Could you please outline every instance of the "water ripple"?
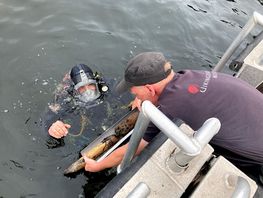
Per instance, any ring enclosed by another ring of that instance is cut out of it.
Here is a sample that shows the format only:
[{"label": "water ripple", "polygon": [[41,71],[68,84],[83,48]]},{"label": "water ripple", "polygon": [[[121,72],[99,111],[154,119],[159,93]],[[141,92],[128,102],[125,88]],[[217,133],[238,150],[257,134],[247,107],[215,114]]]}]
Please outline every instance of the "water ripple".
[{"label": "water ripple", "polygon": [[194,7],[190,5],[186,5],[189,7],[194,10],[194,11],[199,12],[207,13],[208,12],[204,10],[199,8],[194,8]]},{"label": "water ripple", "polygon": [[50,29],[49,28],[48,32],[51,33],[59,32],[65,30],[65,27],[54,27]]},{"label": "water ripple", "polygon": [[92,21],[88,21],[75,18],[74,18],[72,19],[75,24],[76,22],[75,26],[79,29],[92,30],[101,30],[102,27],[99,25],[100,24]]},{"label": "water ripple", "polygon": [[36,27],[41,25],[48,20],[54,17],[56,15],[51,14],[51,15],[46,16],[37,21],[33,22],[28,22],[27,24],[33,27]]},{"label": "water ripple", "polygon": [[19,7],[15,6],[8,6],[12,11],[16,12],[20,12],[26,10],[27,8],[23,6],[17,6]]},{"label": "water ripple", "polygon": [[5,17],[0,19],[0,23],[4,23],[9,21],[11,19],[9,17]]},{"label": "water ripple", "polygon": [[9,44],[17,44],[18,43],[20,39],[8,39],[5,41]]},{"label": "water ripple", "polygon": [[19,12],[27,10],[28,8],[24,6],[16,6],[4,3],[0,3],[0,7],[4,9],[2,10],[8,11],[6,10],[11,10],[13,12]]},{"label": "water ripple", "polygon": [[17,62],[18,61],[20,57],[18,56],[19,57],[12,58],[8,63],[8,64],[12,64]]}]

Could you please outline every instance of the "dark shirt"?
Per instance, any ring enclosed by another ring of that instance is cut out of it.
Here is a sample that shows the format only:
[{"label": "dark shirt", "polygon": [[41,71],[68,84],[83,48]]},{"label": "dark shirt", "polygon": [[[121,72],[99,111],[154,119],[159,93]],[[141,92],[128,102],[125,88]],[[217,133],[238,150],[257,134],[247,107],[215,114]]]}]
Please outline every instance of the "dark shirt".
[{"label": "dark shirt", "polygon": [[[262,120],[263,116],[263,95],[253,87],[241,80],[225,74],[205,71],[193,71],[187,70],[176,73],[172,81],[166,87],[160,97],[158,103],[160,110],[170,118],[179,118],[186,122],[191,127],[195,130],[198,130],[206,120],[212,117],[218,118],[221,123],[221,128],[217,135],[212,139],[211,143],[263,164],[263,124]],[[145,134],[144,139],[149,142],[159,131],[153,124],[150,124]]]}]

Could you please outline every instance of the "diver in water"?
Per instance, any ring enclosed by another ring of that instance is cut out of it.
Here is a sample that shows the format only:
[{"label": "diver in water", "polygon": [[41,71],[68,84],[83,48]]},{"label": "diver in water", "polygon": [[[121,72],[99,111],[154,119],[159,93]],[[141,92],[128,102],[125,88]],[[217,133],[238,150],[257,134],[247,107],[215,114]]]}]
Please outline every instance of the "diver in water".
[{"label": "diver in water", "polygon": [[[55,94],[55,98],[53,103],[49,105],[48,111],[46,112],[44,121],[45,129],[51,137],[47,142],[47,147],[52,148],[64,145],[63,137],[68,135],[75,138],[83,136],[81,145],[89,143],[91,141],[101,133],[106,128],[114,123],[115,117],[119,118],[118,114],[123,113],[121,109],[123,103],[116,104],[116,95],[112,101],[109,99],[109,86],[97,72],[95,74],[88,65],[78,64],[72,68],[70,72],[65,75],[62,82],[57,87]],[[84,134],[87,130],[87,127],[89,132]],[[114,96],[111,92],[110,96]]]},{"label": "diver in water", "polygon": [[[108,87],[104,81],[87,66],[83,64],[75,65],[71,70],[70,75],[70,80],[66,74],[65,76],[63,89],[67,88],[66,89],[70,97],[64,97],[64,101],[61,103],[56,103],[49,106],[52,111],[56,112],[61,109],[61,104],[66,103],[73,102],[73,108],[80,107],[89,108],[100,103],[103,97],[108,90]],[[64,123],[60,118],[50,126],[48,130],[49,135],[56,138],[62,138],[68,134],[68,130],[71,126],[68,123]],[[72,82],[65,82],[70,81]]]}]

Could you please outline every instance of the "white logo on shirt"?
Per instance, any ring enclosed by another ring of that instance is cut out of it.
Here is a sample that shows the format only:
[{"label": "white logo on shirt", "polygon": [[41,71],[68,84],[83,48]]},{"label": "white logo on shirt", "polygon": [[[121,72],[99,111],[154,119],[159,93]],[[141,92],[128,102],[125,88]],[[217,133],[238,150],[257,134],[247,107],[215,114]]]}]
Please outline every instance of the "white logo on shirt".
[{"label": "white logo on shirt", "polygon": [[201,87],[200,88],[200,92],[204,93],[205,92],[206,92],[209,82],[211,78],[211,73],[207,71],[205,71],[205,79]]}]

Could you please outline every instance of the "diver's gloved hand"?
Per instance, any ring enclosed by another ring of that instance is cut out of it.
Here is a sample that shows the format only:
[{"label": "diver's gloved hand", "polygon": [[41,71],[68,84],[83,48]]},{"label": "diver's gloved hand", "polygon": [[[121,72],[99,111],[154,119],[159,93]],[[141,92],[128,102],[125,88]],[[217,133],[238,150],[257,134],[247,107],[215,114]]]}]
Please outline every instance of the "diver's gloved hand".
[{"label": "diver's gloved hand", "polygon": [[63,123],[63,122],[59,120],[55,122],[54,122],[51,126],[48,131],[50,136],[57,138],[61,138],[67,135],[68,134],[68,130],[71,126],[71,125]]}]

